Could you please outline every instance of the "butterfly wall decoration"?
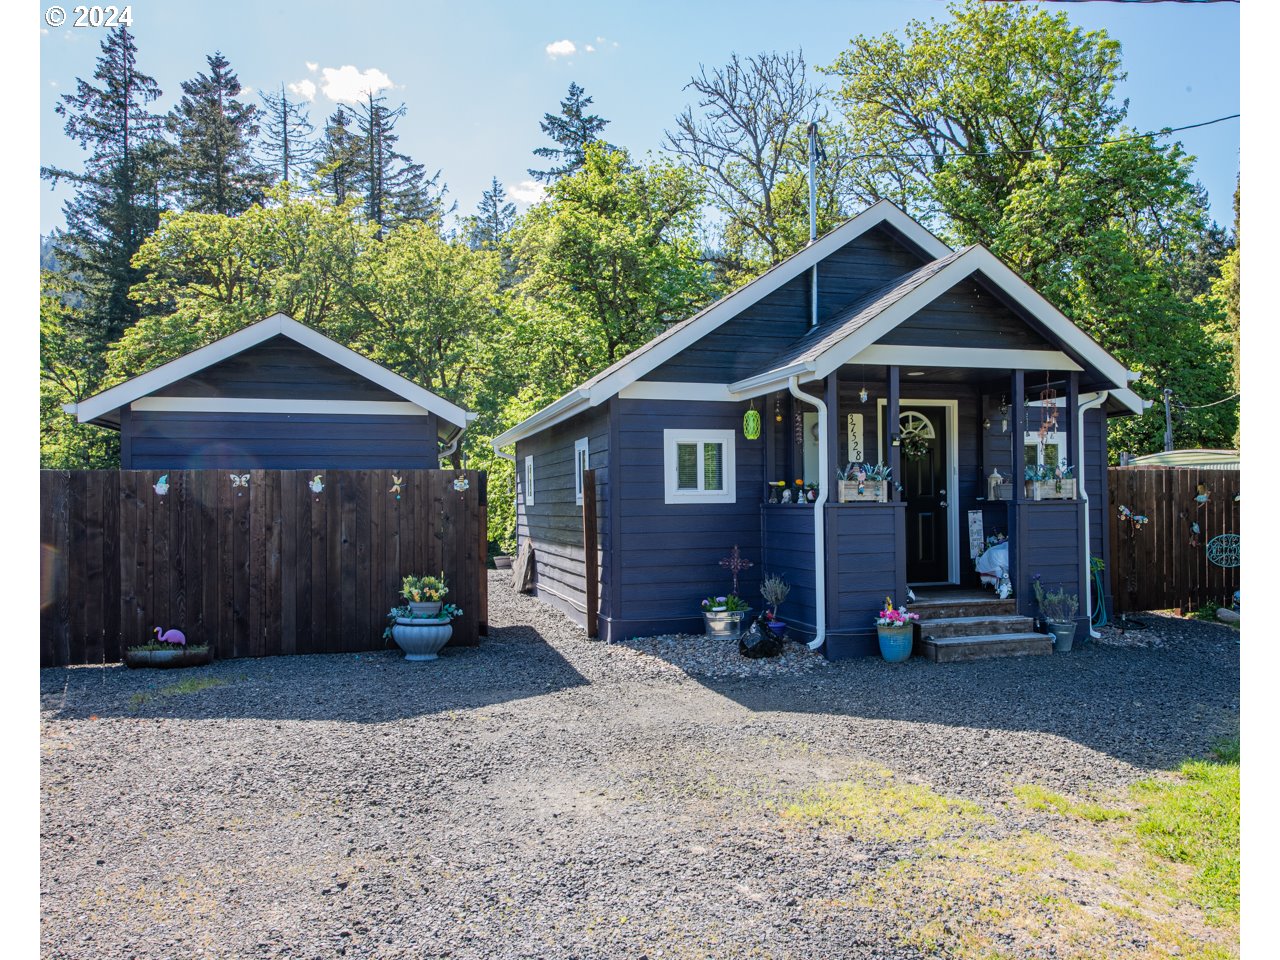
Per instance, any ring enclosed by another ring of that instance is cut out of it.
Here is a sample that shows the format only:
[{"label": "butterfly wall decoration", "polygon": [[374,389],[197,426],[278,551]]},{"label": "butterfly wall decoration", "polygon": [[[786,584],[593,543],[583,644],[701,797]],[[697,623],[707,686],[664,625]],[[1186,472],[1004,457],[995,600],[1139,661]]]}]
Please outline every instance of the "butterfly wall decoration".
[{"label": "butterfly wall decoration", "polygon": [[[231,473],[230,477],[233,488],[248,488],[250,477],[250,473],[239,474]],[[242,496],[242,491],[237,493],[237,496]]]}]

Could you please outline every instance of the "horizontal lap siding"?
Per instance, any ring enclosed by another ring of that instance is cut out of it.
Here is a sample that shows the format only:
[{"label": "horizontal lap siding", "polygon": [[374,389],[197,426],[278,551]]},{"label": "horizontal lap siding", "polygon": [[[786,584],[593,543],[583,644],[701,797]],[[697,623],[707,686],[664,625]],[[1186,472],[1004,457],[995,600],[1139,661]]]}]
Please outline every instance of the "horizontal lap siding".
[{"label": "horizontal lap siding", "polygon": [[[1033,597],[1031,579],[1038,574],[1046,589],[1063,589],[1081,596],[1079,561],[1083,545],[1080,540],[1080,515],[1084,505],[1077,501],[1023,502],[1018,508],[1021,515],[1019,526],[1019,564],[1022,574],[1021,592],[1023,599]],[[1025,612],[1033,612],[1022,604]]]},{"label": "horizontal lap siding", "polygon": [[874,618],[887,596],[899,604],[905,603],[905,597],[898,596],[901,570],[905,570],[905,557],[899,556],[902,545],[901,532],[905,510],[901,504],[862,503],[828,506],[827,535],[834,542],[827,555],[837,567],[829,582],[833,584],[835,595],[827,599],[829,613],[827,652],[832,659],[870,655],[876,652]]},{"label": "horizontal lap siding", "polygon": [[[811,318],[810,293],[811,275],[807,272],[779,288],[644,377],[652,381],[732,382],[763,370],[808,330]],[[877,226],[824,259],[819,266],[819,319],[825,321],[868,293],[917,268],[924,260],[912,252],[886,228]]]},{"label": "horizontal lap siding", "polygon": [[436,416],[343,416],[337,415],[132,411],[123,427],[129,434],[126,469],[327,469],[432,469],[439,467]]},{"label": "horizontal lap siding", "polygon": [[[586,625],[586,575],[583,544],[582,508],[575,496],[575,444],[581,437],[587,437],[590,467],[596,471],[597,501],[597,540],[601,612],[607,609],[609,566],[611,542],[609,479],[609,432],[608,407],[600,407],[547,429],[516,444],[517,536],[520,543],[531,542],[535,553],[534,594],[569,615],[577,624]],[[524,460],[531,454],[534,459],[534,504],[528,507],[525,495]]]},{"label": "horizontal lap siding", "polygon": [[813,508],[794,505],[765,505],[760,507],[763,536],[763,571],[783,576],[792,588],[780,610],[778,615],[799,633],[812,635],[816,625],[816,600]]},{"label": "horizontal lap siding", "polygon": [[276,336],[261,344],[157,390],[154,396],[393,401],[404,401],[402,397],[324,357],[286,337]]},{"label": "horizontal lap siding", "polygon": [[884,344],[1032,350],[1050,350],[1054,348],[1043,337],[974,280],[965,279],[882,337],[878,342]]},{"label": "horizontal lap siding", "polygon": [[[702,631],[698,602],[703,596],[727,593],[731,589],[730,574],[718,564],[736,545],[753,566],[740,575],[739,594],[758,612],[762,602],[758,591],[762,566],[760,505],[763,486],[764,440],[746,441],[740,430],[747,403],[687,403],[671,401],[620,400],[617,405],[619,420],[619,563],[621,571],[618,612],[614,615],[624,635],[643,635],[677,629]],[[736,502],[731,504],[665,504],[663,431],[674,428],[735,430]]]}]

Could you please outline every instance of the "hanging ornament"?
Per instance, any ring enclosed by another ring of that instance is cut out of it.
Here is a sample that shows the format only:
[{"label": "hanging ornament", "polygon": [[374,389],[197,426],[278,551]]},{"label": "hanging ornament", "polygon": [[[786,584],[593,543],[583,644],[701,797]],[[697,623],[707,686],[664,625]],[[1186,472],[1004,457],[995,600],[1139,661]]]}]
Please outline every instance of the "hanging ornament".
[{"label": "hanging ornament", "polygon": [[794,415],[793,422],[795,442],[796,446],[803,446],[803,421],[802,414],[797,411]]},{"label": "hanging ornament", "polygon": [[868,392],[865,383],[865,372],[862,377],[863,382],[858,394],[860,402],[865,404],[868,399]]},{"label": "hanging ornament", "polygon": [[400,476],[392,474],[393,484],[389,491],[390,493],[394,494],[396,500],[400,500],[402,490],[403,478]]},{"label": "hanging ornament", "polygon": [[1057,391],[1050,386],[1049,375],[1046,371],[1046,384],[1040,395],[1042,410],[1039,432],[1040,441],[1042,446],[1047,442],[1049,435],[1055,432],[1058,422]]},{"label": "hanging ornament", "polygon": [[469,480],[465,475],[457,478],[453,481],[453,488],[458,492],[465,492],[469,487]]},{"label": "hanging ornament", "polygon": [[746,439],[751,440],[755,440],[759,438],[761,431],[761,421],[760,414],[754,409],[754,401],[752,401],[751,408],[744,414],[743,425],[743,433]]},{"label": "hanging ornament", "polygon": [[775,397],[775,422],[780,423],[783,421],[783,416],[781,408],[781,395]]}]

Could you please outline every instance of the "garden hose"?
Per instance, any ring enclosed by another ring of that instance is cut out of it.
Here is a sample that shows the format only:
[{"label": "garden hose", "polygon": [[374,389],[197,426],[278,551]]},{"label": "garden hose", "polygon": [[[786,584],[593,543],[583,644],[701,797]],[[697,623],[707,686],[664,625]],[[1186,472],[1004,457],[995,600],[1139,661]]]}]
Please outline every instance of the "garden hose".
[{"label": "garden hose", "polygon": [[1090,566],[1094,580],[1094,602],[1091,614],[1091,627],[1095,630],[1107,624],[1108,620],[1106,611],[1104,587],[1102,575],[1106,564],[1098,557],[1090,557]]}]

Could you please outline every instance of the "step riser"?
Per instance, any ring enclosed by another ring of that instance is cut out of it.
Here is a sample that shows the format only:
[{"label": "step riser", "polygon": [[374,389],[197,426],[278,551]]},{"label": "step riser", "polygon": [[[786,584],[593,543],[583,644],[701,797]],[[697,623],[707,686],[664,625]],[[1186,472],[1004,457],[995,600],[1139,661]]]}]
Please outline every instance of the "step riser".
[{"label": "step riser", "polygon": [[1006,600],[970,601],[908,604],[908,611],[919,614],[922,621],[963,617],[991,617],[1013,615],[1018,613],[1015,599]]},{"label": "step riser", "polygon": [[1053,651],[1052,639],[1046,637],[1043,642],[1013,641],[1006,643],[990,643],[972,646],[937,647],[927,642],[923,644],[925,657],[938,663],[959,662],[1002,657],[1021,656],[1052,655]]},{"label": "step riser", "polygon": [[1029,633],[1034,631],[1034,618],[1011,616],[1009,617],[995,617],[985,620],[950,623],[944,620],[928,621],[921,619],[920,624],[920,635],[938,638],[1015,633]]}]

